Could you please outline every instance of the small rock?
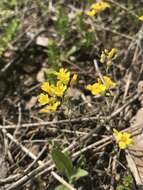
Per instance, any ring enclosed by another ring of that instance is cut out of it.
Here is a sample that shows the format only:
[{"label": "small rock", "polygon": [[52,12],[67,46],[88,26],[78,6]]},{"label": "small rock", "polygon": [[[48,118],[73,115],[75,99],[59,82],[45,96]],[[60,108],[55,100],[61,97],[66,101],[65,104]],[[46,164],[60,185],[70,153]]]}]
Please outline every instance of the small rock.
[{"label": "small rock", "polygon": [[37,74],[36,78],[38,82],[44,82],[45,81],[45,77],[44,73],[48,70],[46,68],[42,68]]},{"label": "small rock", "polygon": [[30,109],[35,105],[37,101],[37,97],[33,96],[32,96],[30,100],[30,101],[27,102],[25,107],[26,109]]}]

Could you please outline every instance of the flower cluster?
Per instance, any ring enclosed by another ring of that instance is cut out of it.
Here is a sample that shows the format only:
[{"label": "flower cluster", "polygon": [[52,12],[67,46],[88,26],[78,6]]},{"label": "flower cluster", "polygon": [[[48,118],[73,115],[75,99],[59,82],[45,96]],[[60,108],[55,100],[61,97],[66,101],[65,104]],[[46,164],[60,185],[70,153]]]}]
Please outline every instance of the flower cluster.
[{"label": "flower cluster", "polygon": [[116,57],[118,50],[116,48],[112,48],[110,51],[106,49],[103,51],[102,52],[100,58],[100,62],[103,63],[107,63],[108,66],[112,65],[112,60]]},{"label": "flower cluster", "polygon": [[132,140],[131,135],[127,132],[120,132],[115,129],[113,129],[114,133],[115,134],[113,134],[115,138],[118,143],[120,149],[126,149],[128,145],[131,145],[133,141]]},{"label": "flower cluster", "polygon": [[56,111],[58,107],[61,103],[60,99],[64,96],[65,91],[66,91],[69,85],[72,85],[76,83],[77,79],[77,74],[74,74],[71,78],[71,76],[70,72],[63,68],[62,68],[58,71],[60,72],[54,71],[53,74],[57,77],[57,81],[56,85],[52,84],[51,84],[48,82],[43,82],[41,85],[41,89],[43,92],[38,97],[38,101],[41,106],[46,106],[39,111],[42,112]]},{"label": "flower cluster", "polygon": [[108,8],[110,8],[110,4],[106,2],[100,1],[102,2],[98,2],[91,5],[90,10],[87,11],[87,15],[91,17],[92,17],[97,14],[103,11]]},{"label": "flower cluster", "polygon": [[102,80],[98,78],[97,81],[99,81],[95,83],[91,85],[92,84],[87,85],[86,88],[87,90],[91,91],[92,94],[95,95],[102,93],[110,89],[110,88],[114,88],[116,86],[116,82],[115,84],[108,76],[103,76],[103,82]]}]

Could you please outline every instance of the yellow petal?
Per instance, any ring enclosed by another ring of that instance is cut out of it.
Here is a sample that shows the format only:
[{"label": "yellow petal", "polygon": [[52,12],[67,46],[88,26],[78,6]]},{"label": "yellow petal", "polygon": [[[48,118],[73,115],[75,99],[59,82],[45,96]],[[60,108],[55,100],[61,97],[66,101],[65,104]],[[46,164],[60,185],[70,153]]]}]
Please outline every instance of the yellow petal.
[{"label": "yellow petal", "polygon": [[120,141],[122,137],[122,133],[118,131],[115,129],[113,129],[114,133],[113,134],[116,140],[119,141]]},{"label": "yellow petal", "polygon": [[57,75],[57,79],[63,83],[63,84],[67,85],[70,79],[70,71],[69,73],[66,69],[62,68],[58,71],[60,72],[56,72],[53,74]]},{"label": "yellow petal", "polygon": [[109,59],[113,59],[117,53],[117,49],[116,48],[112,48],[110,52],[108,53],[108,57]]},{"label": "yellow petal", "polygon": [[43,113],[47,113],[51,112],[56,111],[58,107],[60,104],[59,100],[58,102],[55,102],[52,104],[47,105],[46,107],[41,109],[40,112]]},{"label": "yellow petal", "polygon": [[41,89],[46,92],[51,96],[53,96],[53,85],[50,85],[49,82],[43,82],[41,86]]},{"label": "yellow petal", "polygon": [[91,91],[92,94],[95,95],[102,93],[106,90],[106,89],[105,85],[99,83],[95,83],[92,85],[87,85],[86,89]]},{"label": "yellow petal", "polygon": [[90,84],[86,86],[86,88],[87,90],[91,90],[92,88],[92,84],[91,86]]},{"label": "yellow petal", "polygon": [[100,1],[102,2],[98,2],[96,3],[91,5],[91,9],[95,10],[96,13],[99,13],[103,11],[108,8],[110,8],[110,4],[106,2],[104,2]]},{"label": "yellow petal", "polygon": [[95,10],[93,9],[86,12],[88,13],[86,13],[88,16],[93,17],[95,14]]},{"label": "yellow petal", "polygon": [[49,111],[49,110],[45,108],[41,108],[43,109],[40,109],[40,113],[48,113]]},{"label": "yellow petal", "polygon": [[76,74],[74,74],[71,80],[70,84],[72,85],[76,84],[78,75]]},{"label": "yellow petal", "polygon": [[55,103],[48,105],[47,108],[49,111],[56,111],[58,107],[60,104],[60,102],[55,102]]},{"label": "yellow petal", "polygon": [[41,93],[38,97],[38,102],[42,105],[44,105],[48,103],[49,101],[49,99],[48,94],[45,94]]},{"label": "yellow petal", "polygon": [[140,19],[138,20],[143,21],[143,15],[137,18]]},{"label": "yellow petal", "polygon": [[125,149],[127,145],[123,142],[119,142],[119,148],[121,149]]},{"label": "yellow petal", "polygon": [[59,81],[58,81],[56,86],[54,86],[53,91],[54,95],[60,97],[62,97],[63,96],[65,91],[67,88],[67,86],[61,83],[63,82]]},{"label": "yellow petal", "polygon": [[131,143],[133,142],[131,137],[130,136],[132,135],[126,132],[124,132],[123,135],[123,139],[125,139],[127,145],[133,144]]},{"label": "yellow petal", "polygon": [[103,80],[105,81],[106,88],[108,89],[112,87],[114,88],[116,85],[117,84],[113,82],[109,77],[105,76],[103,76]]}]

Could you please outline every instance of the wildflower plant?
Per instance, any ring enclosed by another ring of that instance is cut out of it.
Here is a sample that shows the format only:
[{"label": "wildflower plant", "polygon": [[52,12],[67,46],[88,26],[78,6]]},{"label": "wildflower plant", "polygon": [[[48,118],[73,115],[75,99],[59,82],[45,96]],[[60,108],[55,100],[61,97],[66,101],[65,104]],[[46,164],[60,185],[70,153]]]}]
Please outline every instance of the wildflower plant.
[{"label": "wildflower plant", "polygon": [[[51,63],[50,67],[55,70],[50,72],[54,77],[55,81],[49,80],[41,84],[41,88],[42,92],[38,97],[38,101],[41,107],[43,108],[39,111],[46,113],[55,111],[59,109],[63,102],[66,92],[70,86],[75,84],[77,80],[77,74],[71,75],[70,71],[64,68],[56,69],[61,62],[63,61],[67,62],[68,58],[73,58],[70,60],[75,61],[74,57],[69,57],[79,50],[81,46],[91,41],[92,37],[91,32],[83,34],[84,29],[86,28],[82,18],[82,14],[79,15],[77,15],[77,23],[79,23],[79,27],[80,35],[83,36],[82,42],[82,43],[72,45],[70,49],[65,53],[59,52],[57,44],[53,41],[50,42],[48,50],[48,57]],[[110,76],[109,70],[114,63],[113,62],[117,56],[118,50],[114,47],[110,49],[104,49],[101,53],[99,60],[99,62],[102,68],[101,71],[97,72],[98,75],[95,82],[86,85],[86,90],[90,91],[92,95],[99,95],[99,94],[103,96],[107,104],[107,112],[111,111],[110,103],[105,95],[111,95],[110,91],[118,86]],[[52,158],[58,170],[62,172],[68,179],[71,184],[71,176],[73,177],[74,172],[72,171],[73,167],[71,162],[62,152],[56,149],[52,153]],[[58,18],[55,23],[58,30],[59,27],[59,36],[63,38],[60,43],[65,42],[68,37],[67,29],[69,26],[69,22],[68,18],[63,13],[61,8],[58,13],[59,13]],[[130,134],[126,132],[121,132],[114,129],[113,132],[114,138],[115,138],[120,149],[125,149],[132,144],[132,139]],[[111,7],[109,3],[101,1],[91,5],[87,13],[88,16],[93,17]],[[84,36],[87,36],[89,40],[84,40]],[[56,63],[54,68],[52,67],[53,63]],[[104,111],[106,112],[106,107],[103,106]],[[142,16],[137,19],[143,20]],[[86,46],[90,48],[91,42],[90,45]],[[107,130],[112,130],[111,128]]]},{"label": "wildflower plant", "polygon": [[[85,170],[81,168],[81,164],[79,163],[77,167],[74,166],[71,159],[67,153],[68,152],[64,153],[62,152],[59,147],[54,147],[52,151],[52,159],[55,165],[59,172],[63,173],[67,178],[69,183],[70,184],[74,185],[77,181],[79,179],[88,175],[88,172]],[[67,188],[62,184],[63,185],[59,185],[53,190],[67,190]]]},{"label": "wildflower plant", "polygon": [[102,76],[101,72],[100,74],[98,73],[100,77],[101,78],[97,78],[97,82],[93,83],[95,84],[90,84],[86,86],[86,89],[90,91],[94,95],[103,94],[101,95],[106,95],[107,90],[109,93],[111,89],[116,87],[118,85],[107,75],[109,75],[108,71],[109,73],[110,66],[112,66],[112,61],[116,58],[117,54],[117,50],[118,51],[116,48],[112,48],[110,51],[106,49],[103,51],[102,52],[100,56],[100,63],[102,63],[104,67],[103,67],[105,70],[105,75]]},{"label": "wildflower plant", "polygon": [[60,71],[55,71],[54,70],[53,75],[55,75],[57,80],[56,79],[56,84],[53,84],[47,81],[42,83],[41,86],[41,90],[43,91],[38,97],[38,101],[40,106],[45,106],[39,111],[45,113],[49,112],[56,111],[61,104],[65,94],[66,90],[72,85],[76,84],[77,78],[77,74],[74,74],[72,77],[70,71],[67,71],[67,69],[62,68],[58,70]]},{"label": "wildflower plant", "polygon": [[113,129],[114,134],[113,132],[113,134],[117,142],[120,149],[125,149],[130,145],[133,143],[131,136],[131,134],[127,132],[122,132],[118,131],[115,129]]}]

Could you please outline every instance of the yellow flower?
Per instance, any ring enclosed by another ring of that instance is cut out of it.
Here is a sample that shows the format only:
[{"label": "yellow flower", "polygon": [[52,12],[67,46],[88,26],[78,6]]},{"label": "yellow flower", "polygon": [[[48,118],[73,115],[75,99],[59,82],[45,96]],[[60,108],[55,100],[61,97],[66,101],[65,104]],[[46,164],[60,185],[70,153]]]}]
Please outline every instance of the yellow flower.
[{"label": "yellow flower", "polygon": [[138,20],[143,21],[143,15],[137,18],[140,19]]},{"label": "yellow flower", "polygon": [[41,105],[45,105],[45,104],[49,103],[49,99],[48,94],[45,94],[41,93],[38,97],[38,101]]},{"label": "yellow flower", "polygon": [[120,149],[124,149],[127,148],[128,145],[131,145],[133,141],[132,140],[131,135],[127,132],[119,132],[115,129],[113,129],[114,133],[113,134],[118,143]]},{"label": "yellow flower", "polygon": [[41,86],[41,89],[46,92],[51,96],[53,96],[53,91],[54,85],[50,85],[49,82],[43,82]]},{"label": "yellow flower", "polygon": [[96,14],[97,14],[105,10],[105,9],[110,8],[110,4],[106,2],[100,1],[102,2],[98,2],[96,3],[91,5],[90,10],[88,10],[86,14],[91,17],[92,17]]},{"label": "yellow flower", "polygon": [[57,79],[64,84],[67,85],[70,79],[70,71],[69,73],[66,69],[62,68],[58,71],[60,72],[54,72],[55,75],[57,75]]},{"label": "yellow flower", "polygon": [[63,84],[59,81],[58,81],[56,86],[53,87],[53,93],[55,96],[62,97],[63,96],[65,91],[67,88],[67,86]]},{"label": "yellow flower", "polygon": [[116,48],[112,48],[111,51],[108,52],[108,57],[109,59],[113,59],[117,53],[117,49]]},{"label": "yellow flower", "polygon": [[[107,90],[112,87],[114,88],[116,85],[117,84],[113,82],[109,77],[105,76],[103,76],[103,79],[105,83],[106,89]],[[102,83],[101,79],[98,79],[98,83],[101,84],[102,84]]]},{"label": "yellow flower", "polygon": [[101,2],[103,1],[99,2],[98,2],[94,4],[92,4],[90,8],[94,10],[96,15],[98,13],[99,13],[105,10],[105,9],[110,8],[110,4],[106,2]]},{"label": "yellow flower", "polygon": [[46,82],[42,83],[41,88],[42,90],[46,92],[51,96],[53,97],[54,96],[62,97],[67,87],[68,86],[64,85],[61,81],[58,81],[56,85],[57,86],[51,85],[50,86],[49,82]]},{"label": "yellow flower", "polygon": [[96,83],[92,84],[94,85],[87,85],[86,89],[90,91],[91,91],[92,94],[95,95],[102,93],[106,90],[106,86],[102,84]]},{"label": "yellow flower", "polygon": [[76,74],[74,74],[71,80],[70,84],[72,85],[76,84],[78,75]]},{"label": "yellow flower", "polygon": [[93,84],[94,85],[87,85],[86,88],[88,90],[90,90],[93,95],[95,95],[105,92],[107,90],[109,90],[109,88],[117,86],[115,85],[117,84],[113,82],[109,77],[105,76],[103,76],[103,79],[105,84],[102,83],[104,82],[100,81],[102,80],[98,78],[98,82]]},{"label": "yellow flower", "polygon": [[44,108],[41,109],[40,112],[45,113],[47,113],[51,111],[56,111],[58,107],[60,104],[59,100],[58,102],[55,102],[50,104]]},{"label": "yellow flower", "polygon": [[94,9],[90,9],[92,10],[88,10],[86,14],[91,17],[93,17],[96,13]]}]

